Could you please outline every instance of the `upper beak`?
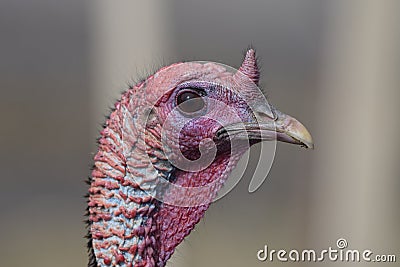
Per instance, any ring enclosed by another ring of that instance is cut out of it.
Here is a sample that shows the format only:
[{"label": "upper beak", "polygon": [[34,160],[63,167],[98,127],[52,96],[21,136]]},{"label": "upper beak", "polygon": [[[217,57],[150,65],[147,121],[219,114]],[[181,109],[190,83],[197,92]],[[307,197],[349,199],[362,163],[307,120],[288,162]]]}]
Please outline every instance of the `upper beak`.
[{"label": "upper beak", "polygon": [[237,123],[226,126],[217,132],[217,136],[222,137],[228,135],[233,135],[241,138],[245,138],[262,141],[268,141],[275,140],[300,145],[307,148],[314,149],[314,144],[311,135],[304,125],[294,118],[279,111],[273,108],[274,119],[272,118],[270,112],[259,112],[256,116],[258,122],[251,122]]}]

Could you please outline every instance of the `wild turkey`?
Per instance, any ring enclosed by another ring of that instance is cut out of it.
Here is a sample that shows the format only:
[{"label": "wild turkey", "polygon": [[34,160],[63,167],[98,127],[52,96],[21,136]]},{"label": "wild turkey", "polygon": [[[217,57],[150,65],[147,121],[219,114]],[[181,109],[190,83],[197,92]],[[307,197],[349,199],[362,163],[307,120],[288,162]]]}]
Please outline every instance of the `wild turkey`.
[{"label": "wild turkey", "polygon": [[[89,182],[88,212],[89,266],[134,266],[163,267],[172,255],[176,247],[190,232],[203,216],[205,212],[241,156],[250,145],[266,140],[276,140],[300,145],[310,148],[314,147],[311,136],[303,125],[291,117],[280,112],[265,102],[257,87],[260,75],[254,50],[249,49],[238,72],[233,73],[225,66],[216,63],[196,62],[177,63],[161,69],[153,75],[124,92],[106,122],[98,142],[98,151],[94,158],[95,163]],[[235,115],[229,114],[228,109],[234,110]]]}]

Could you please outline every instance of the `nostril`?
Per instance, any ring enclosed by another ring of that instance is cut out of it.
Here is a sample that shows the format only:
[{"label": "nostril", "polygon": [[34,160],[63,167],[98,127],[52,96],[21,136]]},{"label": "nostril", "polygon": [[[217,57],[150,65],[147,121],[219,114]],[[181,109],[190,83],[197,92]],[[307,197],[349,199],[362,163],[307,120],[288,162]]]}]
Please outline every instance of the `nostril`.
[{"label": "nostril", "polygon": [[263,103],[257,103],[251,106],[250,107],[256,116],[256,117],[265,118],[263,119],[267,118],[273,120],[275,120],[276,116],[275,110],[272,106],[265,102]]},{"label": "nostril", "polygon": [[276,121],[277,119],[277,118],[276,114],[272,112],[270,113],[260,112],[256,112],[256,117],[257,119],[262,121],[267,120],[271,120]]}]

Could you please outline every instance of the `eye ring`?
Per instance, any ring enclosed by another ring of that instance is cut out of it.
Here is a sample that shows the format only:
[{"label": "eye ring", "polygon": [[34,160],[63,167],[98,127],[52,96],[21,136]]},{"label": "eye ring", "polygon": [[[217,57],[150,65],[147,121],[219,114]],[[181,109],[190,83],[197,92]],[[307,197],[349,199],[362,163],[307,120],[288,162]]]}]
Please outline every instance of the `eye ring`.
[{"label": "eye ring", "polygon": [[202,90],[191,88],[184,88],[178,92],[175,98],[175,104],[179,111],[185,115],[195,115],[204,110],[206,106],[206,102],[204,98],[205,94],[206,93]]}]

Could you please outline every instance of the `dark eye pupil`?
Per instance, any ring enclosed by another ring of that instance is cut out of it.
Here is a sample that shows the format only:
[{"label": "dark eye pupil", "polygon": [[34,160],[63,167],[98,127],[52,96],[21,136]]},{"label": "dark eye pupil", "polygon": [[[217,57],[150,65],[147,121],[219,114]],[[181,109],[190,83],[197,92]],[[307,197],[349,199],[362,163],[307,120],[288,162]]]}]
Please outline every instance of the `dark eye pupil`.
[{"label": "dark eye pupil", "polygon": [[187,113],[192,113],[196,112],[200,110],[204,107],[205,104],[203,99],[200,95],[199,93],[191,91],[187,91],[180,94],[177,99],[177,106],[178,104],[180,110]]}]

